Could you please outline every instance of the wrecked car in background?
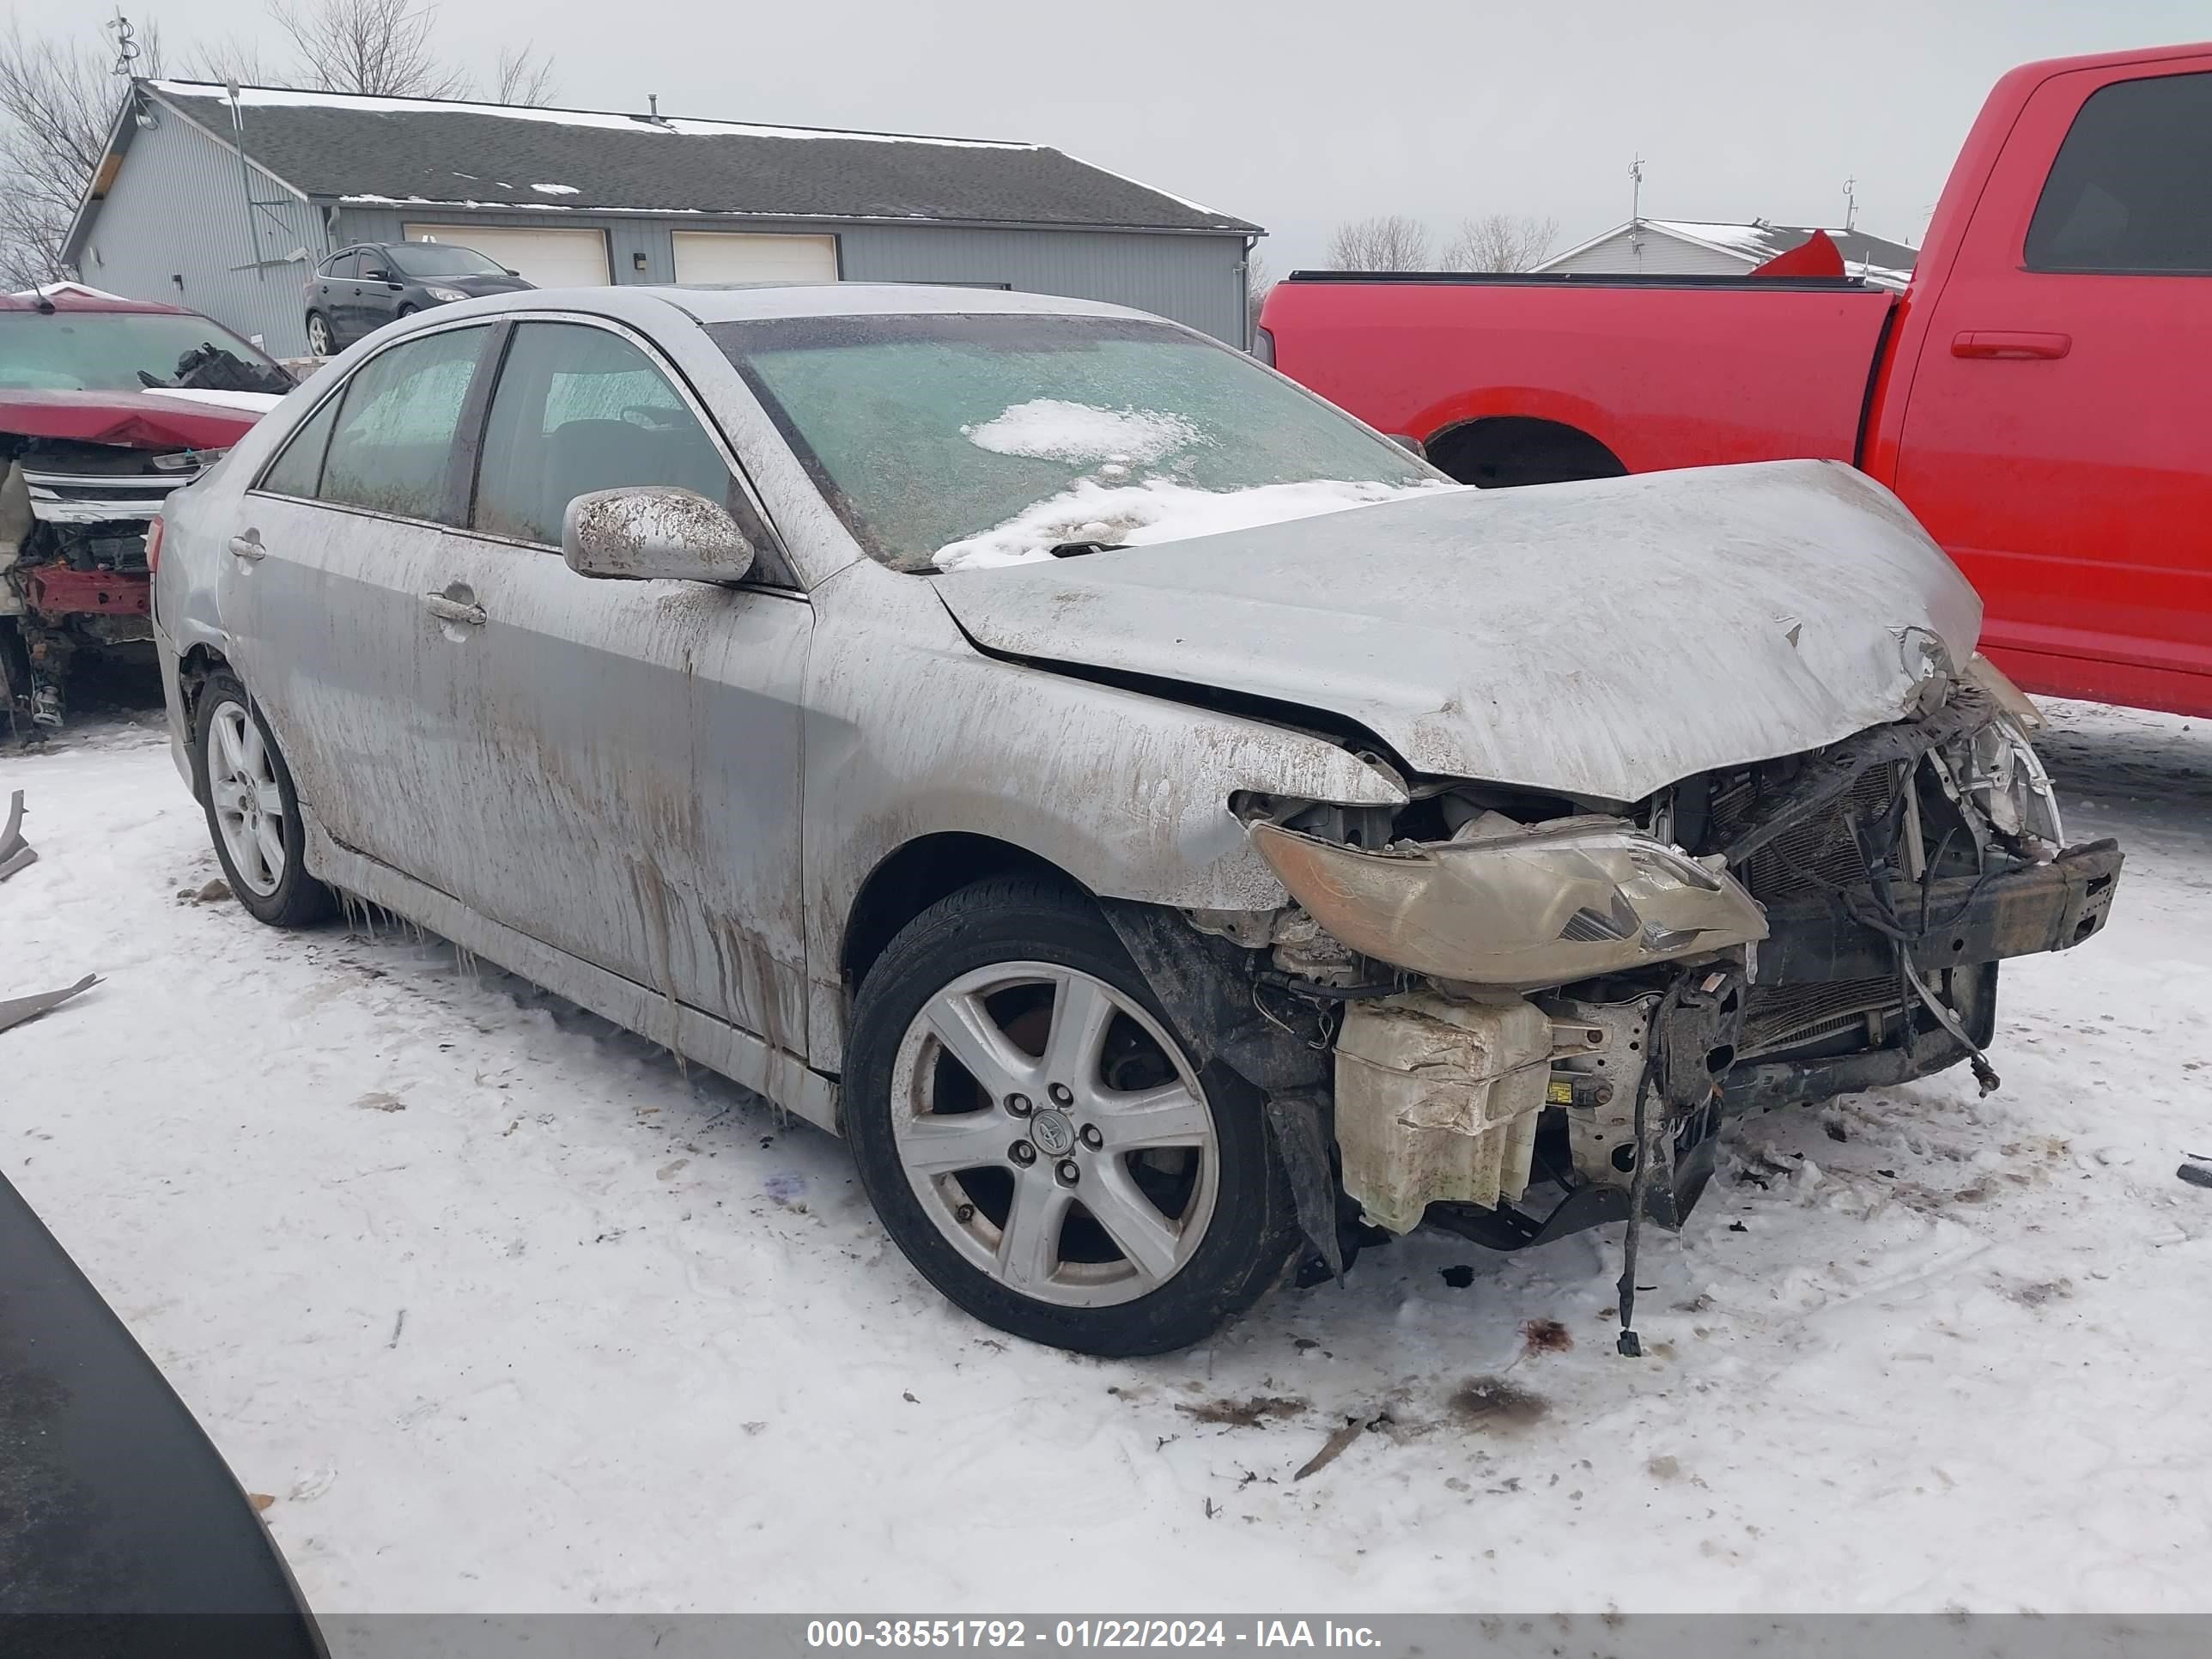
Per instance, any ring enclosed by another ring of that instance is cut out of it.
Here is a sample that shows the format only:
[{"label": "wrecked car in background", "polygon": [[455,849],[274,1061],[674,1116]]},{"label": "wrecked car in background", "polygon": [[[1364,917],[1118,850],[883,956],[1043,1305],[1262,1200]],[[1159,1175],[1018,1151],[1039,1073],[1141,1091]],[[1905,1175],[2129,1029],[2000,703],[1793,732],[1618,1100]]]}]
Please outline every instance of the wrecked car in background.
[{"label": "wrecked car in background", "polygon": [[64,723],[70,669],[82,652],[152,659],[147,528],[171,491],[196,477],[289,389],[291,378],[247,343],[195,313],[62,284],[53,290],[0,295],[0,695],[11,721],[46,728]]},{"label": "wrecked car in background", "polygon": [[2000,960],[2079,944],[2104,923],[2122,860],[2111,843],[2070,847],[2027,731],[2033,709],[1974,653],[1978,601],[1889,493],[1842,465],[1792,462],[1488,494],[1452,484],[1417,457],[1234,350],[1123,309],[1031,295],[853,285],[722,291],[603,289],[480,299],[396,325],[345,354],[170,506],[155,611],[175,747],[240,902],[280,927],[329,915],[335,889],[397,912],[848,1135],[874,1207],[909,1261],[956,1304],[1009,1332],[1096,1354],[1153,1352],[1200,1340],[1294,1264],[1317,1277],[1380,1229],[1439,1225],[1505,1249],[1630,1215],[1678,1225],[1705,1182],[1725,1115],[1987,1063]]}]

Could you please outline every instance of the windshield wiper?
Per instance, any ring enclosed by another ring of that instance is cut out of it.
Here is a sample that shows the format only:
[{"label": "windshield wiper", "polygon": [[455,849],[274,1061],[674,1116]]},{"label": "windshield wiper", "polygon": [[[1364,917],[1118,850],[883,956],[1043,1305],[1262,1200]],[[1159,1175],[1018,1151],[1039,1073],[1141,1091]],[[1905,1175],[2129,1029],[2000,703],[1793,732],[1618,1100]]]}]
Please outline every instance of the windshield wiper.
[{"label": "windshield wiper", "polygon": [[1091,541],[1071,541],[1053,544],[1048,550],[1054,558],[1068,558],[1099,552],[1118,544]]}]

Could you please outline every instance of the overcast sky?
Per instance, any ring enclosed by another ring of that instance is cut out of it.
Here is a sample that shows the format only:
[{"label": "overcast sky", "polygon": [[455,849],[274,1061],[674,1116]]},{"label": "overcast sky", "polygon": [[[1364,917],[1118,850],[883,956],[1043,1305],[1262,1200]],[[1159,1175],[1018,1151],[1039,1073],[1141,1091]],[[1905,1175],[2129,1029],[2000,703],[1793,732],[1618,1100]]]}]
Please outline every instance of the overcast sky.
[{"label": "overcast sky", "polygon": [[[1556,217],[1565,246],[1628,217],[1630,158],[1644,156],[1646,216],[1841,223],[1844,179],[1856,176],[1861,228],[1917,243],[1960,142],[1993,79],[2026,59],[2212,36],[2212,12],[2173,0],[1925,0],[1918,7],[1769,0],[1289,0],[1229,6],[1202,0],[809,0],[753,5],[720,0],[446,0],[440,36],[454,59],[488,69],[501,43],[530,39],[555,58],[559,104],[640,111],[654,91],[665,113],[1042,142],[1269,228],[1261,253],[1274,275],[1319,261],[1330,226],[1348,216],[1402,210],[1446,229],[1462,215],[1503,211]],[[133,18],[158,20],[171,49],[196,36],[273,36],[261,0],[131,0]],[[90,30],[112,4],[15,3],[27,30]]]}]

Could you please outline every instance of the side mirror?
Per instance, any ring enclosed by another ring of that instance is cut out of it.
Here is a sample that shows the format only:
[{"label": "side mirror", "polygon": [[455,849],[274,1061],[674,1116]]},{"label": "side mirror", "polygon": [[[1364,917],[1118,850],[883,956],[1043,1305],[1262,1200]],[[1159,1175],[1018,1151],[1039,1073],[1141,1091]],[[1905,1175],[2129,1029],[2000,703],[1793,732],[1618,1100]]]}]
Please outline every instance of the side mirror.
[{"label": "side mirror", "polygon": [[690,489],[673,486],[645,486],[598,491],[574,497],[565,509],[562,540],[564,560],[578,574],[602,579],[673,580],[721,583],[740,580],[750,568],[756,554],[741,529],[724,507]]},{"label": "side mirror", "polygon": [[379,267],[368,269],[364,273],[364,280],[384,282],[392,281],[391,271],[387,269]]}]

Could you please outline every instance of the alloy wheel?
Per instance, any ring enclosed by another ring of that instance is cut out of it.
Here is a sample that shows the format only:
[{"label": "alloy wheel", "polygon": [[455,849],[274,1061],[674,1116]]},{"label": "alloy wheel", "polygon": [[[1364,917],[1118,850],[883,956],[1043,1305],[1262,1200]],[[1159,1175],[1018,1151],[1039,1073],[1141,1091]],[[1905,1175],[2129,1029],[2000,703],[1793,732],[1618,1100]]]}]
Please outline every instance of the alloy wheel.
[{"label": "alloy wheel", "polygon": [[1103,980],[1060,963],[1016,961],[964,973],[931,996],[902,1036],[893,1065],[892,1129],[898,1160],[932,1224],[969,1262],[1022,1296],[1065,1306],[1100,1307],[1133,1300],[1158,1289],[1187,1265],[1204,1240],[1218,1196],[1218,1158],[1213,1111],[1188,1057],[1148,1012]]},{"label": "alloy wheel", "polygon": [[214,741],[208,759],[209,787],[217,826],[235,875],[255,893],[264,896],[276,893],[286,868],[283,802],[271,755],[249,712],[238,702],[226,701],[215,710],[210,729]]}]

